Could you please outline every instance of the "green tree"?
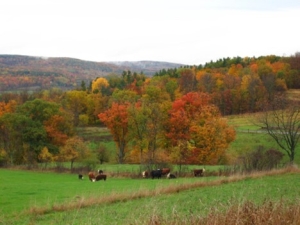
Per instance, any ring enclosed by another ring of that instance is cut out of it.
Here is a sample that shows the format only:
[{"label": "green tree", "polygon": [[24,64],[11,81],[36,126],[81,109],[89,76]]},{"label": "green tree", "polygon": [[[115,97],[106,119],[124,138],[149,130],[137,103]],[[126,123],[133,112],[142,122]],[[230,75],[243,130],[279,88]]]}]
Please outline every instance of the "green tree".
[{"label": "green tree", "polygon": [[8,114],[4,114],[0,119],[0,142],[1,148],[5,150],[9,158],[10,164],[20,164],[25,163],[25,154],[33,156],[31,160],[37,161],[37,157],[43,147],[47,145],[47,137],[45,129],[40,121],[34,121],[30,118],[25,115],[17,113],[12,113]]},{"label": "green tree", "polygon": [[60,105],[56,103],[50,102],[40,99],[36,99],[34,100],[25,102],[25,103],[21,105],[17,108],[17,112],[26,116],[30,118],[34,121],[39,121],[42,123],[50,118],[54,115],[59,114],[59,111]]},{"label": "green tree", "polygon": [[97,149],[96,150],[96,154],[98,161],[99,159],[100,164],[104,164],[102,163],[107,162],[109,161],[109,156],[107,147],[103,144],[99,144]]}]

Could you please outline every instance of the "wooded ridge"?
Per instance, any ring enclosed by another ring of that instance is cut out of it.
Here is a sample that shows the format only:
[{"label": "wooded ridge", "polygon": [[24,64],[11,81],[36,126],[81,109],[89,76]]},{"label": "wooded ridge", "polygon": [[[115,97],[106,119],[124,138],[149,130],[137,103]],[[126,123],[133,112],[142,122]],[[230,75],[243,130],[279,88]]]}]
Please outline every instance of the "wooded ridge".
[{"label": "wooded ridge", "polygon": [[30,90],[40,88],[44,89],[54,87],[69,89],[73,88],[80,84],[81,80],[87,83],[98,77],[103,77],[114,74],[119,75],[124,71],[130,71],[138,73],[142,73],[147,76],[151,76],[162,69],[179,67],[184,65],[180,64],[154,61],[141,61],[131,62],[127,61],[121,62],[100,62],[86,61],[72,58],[50,57],[39,57],[16,55],[0,55],[0,91],[25,89]]}]

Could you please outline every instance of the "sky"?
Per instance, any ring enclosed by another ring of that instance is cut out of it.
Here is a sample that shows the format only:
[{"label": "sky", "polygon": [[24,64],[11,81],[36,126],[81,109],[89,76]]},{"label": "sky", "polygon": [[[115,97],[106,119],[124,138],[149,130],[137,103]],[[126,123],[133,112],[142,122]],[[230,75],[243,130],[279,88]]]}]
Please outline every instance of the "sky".
[{"label": "sky", "polygon": [[227,57],[257,57],[267,55],[290,56],[300,51],[300,0],[294,0],[106,0],[0,0],[0,54],[12,54],[45,57],[67,57],[98,62],[151,60],[196,65]]}]

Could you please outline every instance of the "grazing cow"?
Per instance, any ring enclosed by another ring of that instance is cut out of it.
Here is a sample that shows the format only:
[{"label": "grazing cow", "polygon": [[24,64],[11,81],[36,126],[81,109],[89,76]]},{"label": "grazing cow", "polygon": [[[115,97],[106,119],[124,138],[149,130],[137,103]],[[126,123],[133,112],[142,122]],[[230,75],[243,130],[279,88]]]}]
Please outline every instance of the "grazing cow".
[{"label": "grazing cow", "polygon": [[164,168],[160,171],[162,171],[162,175],[166,175],[170,173],[170,168]]},{"label": "grazing cow", "polygon": [[142,174],[143,178],[147,178],[149,176],[149,172],[147,171],[143,171]]},{"label": "grazing cow", "polygon": [[96,181],[96,177],[94,173],[92,172],[90,172],[88,173],[89,179],[91,182],[95,182]]},{"label": "grazing cow", "polygon": [[196,177],[200,176],[198,177],[202,176],[201,177],[204,175],[205,169],[204,168],[202,169],[194,169],[193,172],[195,177]]},{"label": "grazing cow", "polygon": [[168,173],[167,176],[168,179],[175,179],[176,177],[174,174]]},{"label": "grazing cow", "polygon": [[151,175],[152,179],[157,178],[159,178],[157,179],[161,178],[162,174],[162,170],[158,169],[157,170],[153,170],[151,171]]},{"label": "grazing cow", "polygon": [[106,181],[107,176],[104,174],[98,174],[95,179],[96,179],[96,181],[102,180]]},{"label": "grazing cow", "polygon": [[100,170],[99,168],[98,172],[99,174],[103,174],[103,170]]},{"label": "grazing cow", "polygon": [[78,174],[78,177],[81,181],[83,179],[83,175],[82,174]]}]

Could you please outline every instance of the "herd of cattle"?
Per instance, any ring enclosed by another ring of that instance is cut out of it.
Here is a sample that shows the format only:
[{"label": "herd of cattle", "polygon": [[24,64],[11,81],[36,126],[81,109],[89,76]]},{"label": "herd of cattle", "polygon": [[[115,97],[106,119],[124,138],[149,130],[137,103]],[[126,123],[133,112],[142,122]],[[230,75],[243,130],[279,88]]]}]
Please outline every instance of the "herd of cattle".
[{"label": "herd of cattle", "polygon": [[[163,176],[166,176],[166,178],[171,179],[177,178],[176,177],[176,176],[170,172],[170,168],[163,168],[161,169],[154,170],[150,171],[143,171],[142,173],[142,177],[145,178],[150,178],[150,176],[153,180],[155,178],[159,179]],[[102,170],[98,170],[98,173],[90,172],[88,174],[89,180],[92,182],[103,180],[106,181],[107,177],[107,175],[103,173],[103,171]],[[193,175],[196,177],[202,177],[204,174],[205,170],[204,168],[202,169],[194,169],[193,171]],[[83,175],[79,173],[78,178],[82,180],[83,179]]]}]

